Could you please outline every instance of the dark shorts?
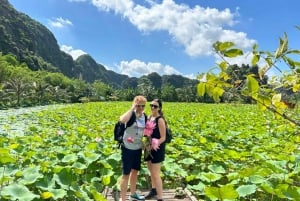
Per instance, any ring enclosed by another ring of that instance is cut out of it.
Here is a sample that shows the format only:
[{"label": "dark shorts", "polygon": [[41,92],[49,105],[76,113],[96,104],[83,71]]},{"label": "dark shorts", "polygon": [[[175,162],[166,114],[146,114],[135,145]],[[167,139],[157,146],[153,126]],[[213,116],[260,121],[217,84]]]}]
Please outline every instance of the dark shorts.
[{"label": "dark shorts", "polygon": [[136,150],[132,150],[128,149],[123,146],[121,146],[122,154],[121,153],[123,174],[125,175],[129,175],[132,168],[139,171],[141,169],[141,165],[142,149]]},{"label": "dark shorts", "polygon": [[160,147],[161,148],[156,151],[152,150],[151,151],[151,157],[149,154],[149,156],[145,158],[144,157],[145,161],[151,161],[153,163],[159,163],[164,161],[165,157],[165,144],[161,144]]}]

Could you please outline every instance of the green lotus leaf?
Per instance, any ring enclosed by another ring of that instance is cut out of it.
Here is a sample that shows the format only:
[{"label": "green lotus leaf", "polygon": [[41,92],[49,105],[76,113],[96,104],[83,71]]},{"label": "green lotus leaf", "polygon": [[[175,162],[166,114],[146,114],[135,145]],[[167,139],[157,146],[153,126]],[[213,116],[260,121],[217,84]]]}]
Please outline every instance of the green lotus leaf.
[{"label": "green lotus leaf", "polygon": [[81,186],[73,184],[70,188],[70,189],[73,193],[76,198],[79,198],[79,200],[89,201],[93,201],[94,200],[90,199],[86,191],[84,190],[86,189],[82,189]]},{"label": "green lotus leaf", "polygon": [[53,195],[54,200],[62,199],[67,195],[67,191],[66,191],[63,189],[52,189],[48,191],[51,192]]},{"label": "green lotus leaf", "polygon": [[222,178],[222,175],[220,174],[215,173],[211,172],[207,172],[209,173],[203,173],[200,175],[200,179],[208,182],[214,182]]},{"label": "green lotus leaf", "polygon": [[91,192],[93,196],[94,201],[106,201],[107,199],[100,193],[96,190],[91,190]]},{"label": "green lotus leaf", "polygon": [[74,178],[70,169],[65,169],[67,168],[63,169],[58,173],[54,175],[54,178],[57,183],[64,189],[68,189],[69,187],[76,178]]},{"label": "green lotus leaf", "polygon": [[252,194],[255,193],[255,192],[257,188],[257,186],[255,185],[242,185],[238,187],[237,190],[238,193],[240,197],[244,197]]},{"label": "green lotus leaf", "polygon": [[85,146],[85,148],[89,151],[97,150],[99,145],[97,144],[99,143],[94,142],[96,143],[90,143]]},{"label": "green lotus leaf", "polygon": [[101,161],[99,162],[104,168],[110,170],[108,169],[113,169],[112,165],[106,161]]},{"label": "green lotus leaf", "polygon": [[79,162],[75,162],[72,166],[74,168],[82,170],[86,169],[88,167],[84,164]]},{"label": "green lotus leaf", "polygon": [[250,182],[254,184],[260,184],[264,182],[265,180],[265,178],[261,176],[257,175],[251,175],[249,178]]},{"label": "green lotus leaf", "polygon": [[236,199],[238,197],[238,193],[233,187],[233,185],[226,185],[219,188],[215,187],[206,187],[205,190],[205,195],[209,197],[210,199],[217,200],[234,199]]},{"label": "green lotus leaf", "polygon": [[10,176],[15,175],[18,170],[15,166],[2,166],[4,167],[0,167],[0,171],[2,175],[6,176]]},{"label": "green lotus leaf", "polygon": [[204,184],[201,182],[200,182],[196,185],[188,185],[188,189],[197,190],[195,191],[203,192],[203,191],[205,188],[205,184]]},{"label": "green lotus leaf", "polygon": [[33,199],[38,198],[41,196],[32,193],[27,187],[19,184],[12,184],[8,186],[5,186],[1,191],[1,195],[5,197],[7,197],[11,200],[15,200],[30,201],[35,200]]},{"label": "green lotus leaf", "polygon": [[22,177],[19,182],[22,184],[26,185],[34,183],[40,178],[43,178],[43,174],[39,173],[39,171],[40,167],[38,166],[32,166],[34,167],[29,167],[23,170],[22,173]]},{"label": "green lotus leaf", "polygon": [[16,160],[14,156],[10,153],[10,149],[4,148],[0,148],[0,164],[15,163]]},{"label": "green lotus leaf", "polygon": [[73,163],[79,158],[75,155],[77,154],[68,154],[70,155],[65,155],[62,160],[62,162],[67,163]]},{"label": "green lotus leaf", "polygon": [[55,181],[54,179],[47,176],[44,176],[44,177],[35,183],[36,187],[37,187],[45,191],[46,191],[55,187]]},{"label": "green lotus leaf", "polygon": [[87,162],[87,166],[88,165],[99,159],[100,155],[92,152],[85,152],[84,154],[84,158]]},{"label": "green lotus leaf", "polygon": [[226,173],[225,168],[224,170],[223,166],[215,164],[211,165],[210,166],[209,164],[208,169],[215,173]]},{"label": "green lotus leaf", "polygon": [[195,160],[192,158],[185,158],[182,160],[178,162],[186,165],[190,165],[195,163]]},{"label": "green lotus leaf", "polygon": [[102,184],[106,186],[110,184],[111,180],[111,177],[108,175],[102,176],[102,177],[101,181],[102,179]]},{"label": "green lotus leaf", "polygon": [[275,172],[280,173],[287,173],[287,171],[286,167],[287,161],[279,161],[270,160],[266,161],[266,163],[269,167],[270,168]]}]

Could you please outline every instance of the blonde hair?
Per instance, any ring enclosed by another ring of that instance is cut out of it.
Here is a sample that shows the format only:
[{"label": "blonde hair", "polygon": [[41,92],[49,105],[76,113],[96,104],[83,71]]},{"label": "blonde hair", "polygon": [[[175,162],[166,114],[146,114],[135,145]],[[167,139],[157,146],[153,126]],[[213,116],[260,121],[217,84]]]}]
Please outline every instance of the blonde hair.
[{"label": "blonde hair", "polygon": [[135,97],[133,101],[134,102],[147,102],[147,100],[144,96],[140,95],[139,95]]}]

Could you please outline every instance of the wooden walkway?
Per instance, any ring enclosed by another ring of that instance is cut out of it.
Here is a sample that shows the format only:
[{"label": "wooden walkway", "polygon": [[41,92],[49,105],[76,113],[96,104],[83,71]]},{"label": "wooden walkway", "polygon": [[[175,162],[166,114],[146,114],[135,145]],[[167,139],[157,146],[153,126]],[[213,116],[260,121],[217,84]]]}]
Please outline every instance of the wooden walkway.
[{"label": "wooden walkway", "polygon": [[[197,201],[197,199],[193,196],[192,196],[190,192],[186,190],[164,189],[163,194],[163,200],[166,201]],[[106,189],[103,193],[103,194],[108,201],[119,201],[120,193],[121,192],[116,192],[111,189]],[[143,195],[147,194],[148,191],[146,190],[138,191],[142,196]],[[127,194],[127,200],[129,200],[129,191]],[[152,199],[155,200],[157,199]]]}]

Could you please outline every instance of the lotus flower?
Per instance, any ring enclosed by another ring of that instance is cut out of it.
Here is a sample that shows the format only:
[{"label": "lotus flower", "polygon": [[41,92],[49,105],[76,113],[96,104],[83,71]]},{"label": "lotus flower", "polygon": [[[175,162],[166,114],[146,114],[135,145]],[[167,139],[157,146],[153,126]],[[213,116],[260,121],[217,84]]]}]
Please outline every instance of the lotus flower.
[{"label": "lotus flower", "polygon": [[152,135],[153,131],[154,127],[155,129],[156,124],[155,123],[151,121],[147,121],[144,129],[144,135],[148,137],[150,137]]},{"label": "lotus flower", "polygon": [[133,143],[134,142],[134,138],[131,136],[127,138],[126,141],[130,143]]},{"label": "lotus flower", "polygon": [[151,148],[156,151],[159,149],[159,140],[155,138],[153,138],[151,142]]},{"label": "lotus flower", "polygon": [[57,133],[59,135],[63,135],[64,133],[64,131],[62,130],[58,130]]},{"label": "lotus flower", "polygon": [[100,137],[96,137],[95,140],[97,142],[101,142],[101,138]]}]

